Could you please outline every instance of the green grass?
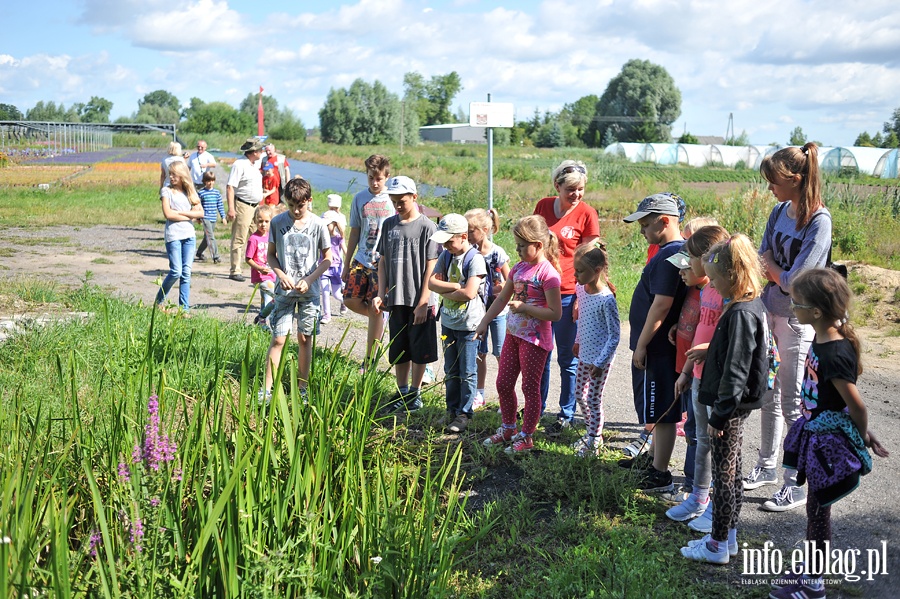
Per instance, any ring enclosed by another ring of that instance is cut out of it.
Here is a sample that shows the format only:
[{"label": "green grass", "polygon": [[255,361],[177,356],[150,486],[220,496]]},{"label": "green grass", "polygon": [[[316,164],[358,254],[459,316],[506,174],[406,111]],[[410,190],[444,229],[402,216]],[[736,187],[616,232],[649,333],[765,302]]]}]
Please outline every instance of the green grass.
[{"label": "green grass", "polygon": [[[54,187],[46,191],[41,190],[0,188],[0,226],[15,226],[38,227],[58,225],[88,226],[101,225],[132,226],[163,223],[157,190],[152,186],[137,186],[122,188],[97,186],[89,189],[71,189],[63,187]],[[29,214],[27,221],[23,221],[22,214]]]},{"label": "green grass", "polygon": [[[499,423],[493,410],[480,411],[463,440],[444,437],[436,421],[444,410],[439,388],[426,393],[426,408],[401,422],[375,420],[371,399],[390,392],[383,371],[358,377],[355,363],[329,348],[315,348],[310,405],[301,404],[295,384],[294,348],[288,349],[271,408],[256,406],[256,394],[268,339],[259,329],[198,316],[185,320],[107,297],[89,285],[66,292],[45,283],[18,280],[9,288],[35,309],[50,301],[94,315],[83,322],[60,322],[11,338],[0,358],[0,530],[13,541],[0,547],[0,583],[16,596],[34,592],[60,597],[242,596],[253,597],[523,597],[752,596],[724,582],[738,568],[712,569],[673,558],[689,531],[660,517],[663,506],[634,489],[631,474],[616,467],[612,452],[597,460],[577,460],[568,447],[574,438],[538,442],[538,452],[516,461],[478,441]],[[170,460],[133,462],[133,448],[145,441],[145,426],[154,424],[147,402],[152,393],[159,396],[159,430],[178,444]],[[510,482],[485,499],[494,474],[507,474]],[[134,535],[139,517],[143,535]]]}]

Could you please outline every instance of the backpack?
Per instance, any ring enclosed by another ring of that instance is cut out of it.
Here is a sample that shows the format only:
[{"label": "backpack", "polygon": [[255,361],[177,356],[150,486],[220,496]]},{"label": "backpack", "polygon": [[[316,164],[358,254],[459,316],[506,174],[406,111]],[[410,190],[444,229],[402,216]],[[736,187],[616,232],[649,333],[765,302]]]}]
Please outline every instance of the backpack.
[{"label": "backpack", "polygon": [[[466,281],[469,279],[469,269],[472,261],[479,252],[478,248],[472,245],[463,257],[461,272]],[[449,266],[453,257],[447,250],[443,250],[439,258],[436,266],[436,270],[447,278]],[[483,281],[478,290],[478,296],[485,305],[487,305],[486,282]]]}]

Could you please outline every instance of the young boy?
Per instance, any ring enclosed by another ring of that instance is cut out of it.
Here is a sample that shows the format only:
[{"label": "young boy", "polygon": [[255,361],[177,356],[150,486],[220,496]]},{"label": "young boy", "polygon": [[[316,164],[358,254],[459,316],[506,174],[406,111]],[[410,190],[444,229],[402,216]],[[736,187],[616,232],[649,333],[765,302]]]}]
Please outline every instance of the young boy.
[{"label": "young boy", "polygon": [[448,214],[440,222],[431,240],[445,248],[439,257],[433,273],[429,280],[429,289],[442,296],[441,317],[446,395],[447,416],[450,421],[445,431],[454,434],[463,432],[474,415],[474,399],[477,387],[478,366],[477,362],[480,340],[475,339],[475,331],[486,311],[484,296],[484,283],[487,272],[486,262],[480,251],[468,242],[468,220],[460,214]]},{"label": "young boy", "polygon": [[257,325],[266,325],[264,314],[268,313],[266,306],[274,300],[276,275],[268,265],[269,228],[275,212],[275,207],[263,204],[256,208],[253,221],[256,226],[256,230],[248,239],[246,255],[246,261],[251,269],[251,283],[259,285],[260,299],[261,303],[259,313],[253,322]]},{"label": "young boy", "polygon": [[317,330],[320,296],[320,278],[331,264],[330,242],[327,231],[320,218],[310,211],[312,191],[307,180],[300,178],[290,179],[285,189],[285,200],[288,210],[272,219],[268,249],[268,264],[277,276],[275,306],[272,315],[272,335],[266,367],[264,391],[260,391],[260,400],[269,402],[274,370],[278,367],[282,350],[294,321],[297,325],[298,353],[298,384],[304,403],[308,395],[307,389],[312,355],[312,339]]},{"label": "young boy", "polygon": [[224,222],[226,215],[222,197],[220,191],[215,188],[216,177],[214,171],[205,171],[202,176],[203,187],[198,192],[204,211],[203,227],[204,237],[199,246],[196,255],[196,260],[205,261],[204,251],[208,246],[212,255],[213,262],[217,264],[221,262],[217,244],[214,235],[214,227],[220,215]]},{"label": "young boy", "polygon": [[389,312],[390,343],[388,357],[395,366],[398,391],[384,408],[384,412],[409,411],[421,408],[420,389],[426,365],[437,361],[437,338],[434,306],[431,302],[432,295],[428,287],[438,255],[438,246],[430,239],[436,229],[433,222],[418,211],[416,184],[409,177],[400,176],[389,179],[385,188],[397,213],[384,221],[381,235],[376,250],[382,258],[378,264],[378,293],[372,300],[372,305],[378,314],[383,308]]},{"label": "young boy", "polygon": [[[684,242],[679,229],[679,196],[668,192],[651,195],[641,201],[636,212],[626,217],[625,222],[638,222],[643,235],[649,244],[659,244],[659,251],[645,266],[632,298],[629,317],[631,330],[629,347],[633,351],[632,366],[632,378],[635,407],[640,424],[654,424],[654,455],[638,486],[646,491],[671,493],[674,489],[668,467],[676,440],[676,425],[682,418],[682,407],[675,397],[675,348],[668,340],[668,332],[678,319],[686,291],[676,266],[667,261],[668,257],[680,251]],[[634,458],[620,461],[620,465],[628,467],[641,464],[642,455]]]},{"label": "young boy", "polygon": [[368,331],[364,369],[379,357],[374,343],[381,340],[384,330],[384,316],[372,306],[372,300],[378,292],[378,267],[380,260],[378,248],[384,220],[395,214],[395,209],[384,189],[385,183],[390,176],[390,159],[381,155],[373,155],[365,160],[368,188],[354,195],[350,211],[350,229],[347,241],[347,253],[341,280],[346,284],[344,292],[344,302],[349,309],[368,318]]},{"label": "young boy", "polygon": [[280,180],[278,176],[278,172],[274,165],[270,164],[266,164],[263,168],[263,198],[261,203],[272,206],[280,204]]}]

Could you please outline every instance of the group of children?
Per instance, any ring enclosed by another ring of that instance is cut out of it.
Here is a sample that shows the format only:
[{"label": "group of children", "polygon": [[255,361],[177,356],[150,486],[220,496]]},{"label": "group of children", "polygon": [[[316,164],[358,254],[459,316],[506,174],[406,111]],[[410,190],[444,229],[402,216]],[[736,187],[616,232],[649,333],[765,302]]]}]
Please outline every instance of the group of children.
[{"label": "group of children", "polygon": [[[484,210],[445,215],[437,225],[419,211],[416,183],[406,176],[391,176],[389,159],[376,155],[366,160],[368,187],[353,198],[347,240],[339,196],[329,196],[329,210],[322,219],[312,214],[310,183],[296,177],[283,190],[287,211],[274,215],[271,206],[257,208],[257,232],[248,243],[248,261],[271,314],[272,337],[260,401],[267,401],[286,337],[296,325],[299,347],[298,376],[301,397],[306,398],[313,336],[320,321],[320,305],[333,295],[370,320],[364,369],[378,359],[386,312],[390,336],[386,354],[396,371],[397,393],[381,407],[384,412],[419,409],[425,366],[438,360],[437,318],[441,325],[446,391],[446,431],[462,433],[483,401],[489,334],[499,365],[496,384],[503,424],[483,444],[505,446],[508,453],[530,451],[541,414],[541,379],[553,341],[551,323],[561,317],[559,243],[541,215],[521,217],[512,228],[518,262],[510,268],[508,255],[490,239],[498,228],[497,213]],[[643,269],[630,308],[633,395],[638,421],[652,430],[650,450],[619,462],[640,471],[639,489],[675,493],[669,466],[683,413],[687,413],[689,487],[666,516],[706,535],[680,549],[685,558],[724,565],[737,551],[737,525],[743,497],[741,450],[744,421],[766,401],[775,350],[766,308],[760,298],[763,276],[758,248],[744,234],[731,235],[711,219],[695,219],[680,229],[685,204],[676,194],[662,193],[645,198],[625,222],[637,222],[648,243],[659,247]],[[868,429],[866,409],[854,384],[859,373],[859,341],[847,320],[851,294],[845,280],[832,269],[811,268],[790,279],[790,309],[800,323],[816,331],[805,367],[802,416],[793,424],[785,441],[785,465],[796,468],[798,480],[809,484],[808,537],[817,543],[830,539],[830,505],[853,490],[872,464],[866,448],[888,455]],[[619,340],[619,319],[613,288],[608,282],[609,258],[602,241],[578,246],[574,259],[579,314],[574,352],[578,357],[576,392],[586,423],[586,433],[573,447],[578,456],[596,455],[602,446],[603,393]],[[197,214],[182,174],[173,168],[170,189],[162,194],[168,232]],[[825,597],[820,572],[810,571],[772,593],[772,597]],[[841,468],[824,468],[816,455],[822,450],[842,455]],[[515,385],[521,374],[524,405],[520,423]]]}]

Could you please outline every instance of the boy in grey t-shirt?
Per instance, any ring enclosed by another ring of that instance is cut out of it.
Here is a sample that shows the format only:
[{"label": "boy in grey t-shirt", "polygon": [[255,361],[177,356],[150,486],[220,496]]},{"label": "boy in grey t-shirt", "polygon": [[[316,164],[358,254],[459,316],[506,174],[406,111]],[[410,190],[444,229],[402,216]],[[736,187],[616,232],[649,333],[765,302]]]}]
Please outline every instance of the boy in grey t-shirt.
[{"label": "boy in grey t-shirt", "polygon": [[383,309],[389,311],[389,328],[391,340],[388,353],[389,360],[395,364],[398,391],[383,411],[415,410],[423,407],[419,393],[426,365],[437,361],[437,338],[434,306],[428,286],[438,254],[438,246],[430,239],[435,230],[435,224],[418,211],[416,185],[409,177],[399,176],[390,179],[385,187],[398,214],[385,220],[377,250],[382,257],[378,264],[378,294],[371,303],[379,312]]},{"label": "boy in grey t-shirt", "polygon": [[277,276],[276,293],[272,318],[272,336],[266,365],[264,390],[260,390],[260,400],[267,402],[270,396],[274,370],[278,367],[283,347],[295,321],[297,325],[298,353],[298,384],[301,396],[306,400],[312,353],[312,338],[317,329],[320,300],[320,277],[332,265],[330,238],[323,221],[310,210],[312,190],[308,182],[300,177],[287,182],[284,197],[288,210],[274,218],[270,225],[268,252],[268,264]]},{"label": "boy in grey t-shirt", "polygon": [[474,415],[473,404],[477,386],[477,360],[480,341],[475,338],[475,330],[485,314],[484,283],[487,272],[484,256],[468,240],[468,222],[464,216],[457,214],[448,214],[440,222],[431,240],[444,246],[445,250],[440,254],[434,272],[429,281],[429,288],[442,296],[441,314],[446,394],[447,417],[452,419],[445,430],[449,433],[460,433],[466,429],[469,421]]}]

